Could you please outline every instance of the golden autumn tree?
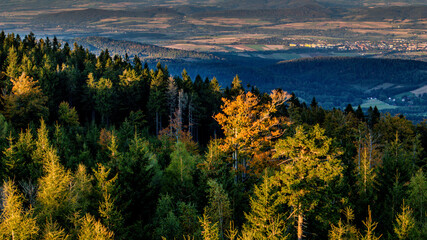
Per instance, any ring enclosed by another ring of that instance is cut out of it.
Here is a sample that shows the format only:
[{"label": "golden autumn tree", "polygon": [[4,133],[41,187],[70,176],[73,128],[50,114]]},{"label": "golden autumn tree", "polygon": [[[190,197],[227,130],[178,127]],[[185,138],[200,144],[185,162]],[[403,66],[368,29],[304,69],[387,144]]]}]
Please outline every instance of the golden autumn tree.
[{"label": "golden autumn tree", "polygon": [[222,151],[232,154],[235,169],[242,168],[244,173],[248,171],[255,174],[260,174],[266,166],[275,164],[271,159],[273,140],[282,135],[283,131],[283,126],[289,123],[287,119],[281,116],[276,116],[278,106],[282,105],[285,101],[289,99],[290,95],[285,92],[278,90],[274,90],[269,96],[269,101],[263,101],[257,96],[251,92],[243,93],[239,94],[234,100],[222,99],[224,103],[221,107],[222,112],[213,117],[221,126],[224,132],[225,137],[220,145]]},{"label": "golden autumn tree", "polygon": [[23,194],[19,193],[18,189],[15,185],[12,180],[3,183],[2,194],[2,211],[0,217],[0,239],[33,239],[36,235],[39,229],[36,224],[36,220],[33,214],[32,208],[25,210],[24,205],[24,199]]},{"label": "golden autumn tree", "polygon": [[30,121],[34,120],[38,120],[48,115],[48,108],[46,107],[47,97],[43,93],[39,85],[37,85],[38,81],[35,81],[24,73],[17,79],[10,79],[13,85],[11,93],[3,96],[4,104],[4,113],[5,117],[13,122],[16,126],[21,127],[25,127]]}]

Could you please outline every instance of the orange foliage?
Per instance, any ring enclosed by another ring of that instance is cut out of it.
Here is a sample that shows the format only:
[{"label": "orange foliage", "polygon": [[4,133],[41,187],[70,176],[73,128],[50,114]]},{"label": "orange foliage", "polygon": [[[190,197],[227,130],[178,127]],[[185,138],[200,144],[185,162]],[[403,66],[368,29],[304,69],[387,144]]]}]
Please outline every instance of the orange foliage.
[{"label": "orange foliage", "polygon": [[98,143],[102,148],[103,149],[107,149],[109,144],[110,144],[112,137],[112,132],[107,130],[104,128],[102,128],[100,132],[100,135]]},{"label": "orange foliage", "polygon": [[284,116],[276,116],[277,107],[290,98],[290,95],[282,91],[275,90],[270,95],[270,100],[266,102],[261,102],[257,96],[250,92],[246,93],[242,93],[233,100],[223,99],[224,104],[221,106],[222,112],[218,114],[214,117],[221,126],[224,132],[225,137],[220,145],[220,149],[225,152],[234,153],[234,160],[245,160],[243,168],[253,173],[262,173],[264,168],[269,165],[273,165],[271,161],[272,141],[282,135],[284,130],[284,126],[290,123]]}]

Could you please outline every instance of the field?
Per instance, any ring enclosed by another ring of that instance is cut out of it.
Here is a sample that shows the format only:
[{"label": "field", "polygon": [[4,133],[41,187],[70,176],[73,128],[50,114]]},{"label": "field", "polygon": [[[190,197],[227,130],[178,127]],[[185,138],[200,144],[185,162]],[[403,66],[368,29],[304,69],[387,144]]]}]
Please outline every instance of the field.
[{"label": "field", "polygon": [[424,95],[422,94],[427,94],[427,85],[424,86],[415,90],[411,91],[411,93],[415,94],[417,96]]},{"label": "field", "polygon": [[[38,36],[56,36],[61,39],[69,39],[74,37],[101,36],[130,40],[178,49],[208,52],[239,52],[278,51],[287,50],[292,45],[306,47],[326,46],[330,44],[337,45],[360,41],[375,42],[393,39],[399,39],[410,44],[425,44],[427,40],[427,17],[419,13],[423,8],[410,8],[406,7],[377,9],[373,8],[343,8],[336,10],[325,5],[317,6],[301,6],[296,4],[280,9],[274,1],[264,9],[258,9],[259,3],[251,0],[247,10],[228,8],[232,5],[214,0],[202,4],[198,1],[157,1],[157,6],[153,7],[141,2],[133,1],[120,3],[90,2],[81,0],[71,7],[66,2],[54,1],[44,3],[47,7],[34,10],[23,8],[15,8],[9,11],[5,10],[19,2],[0,3],[3,9],[0,13],[0,27],[7,32],[26,34],[32,31]],[[427,50],[419,51],[390,51],[391,56],[381,49],[373,53],[382,57],[394,57],[425,60]],[[182,4],[198,4],[199,5],[182,7]],[[243,6],[243,3],[232,2],[237,6]],[[213,7],[227,5],[227,8]]]},{"label": "field", "polygon": [[370,107],[374,108],[376,106],[380,111],[387,110],[391,110],[399,108],[396,106],[391,105],[379,100],[375,99],[370,99],[365,101],[364,101],[362,105],[360,106],[364,109],[366,109]]}]

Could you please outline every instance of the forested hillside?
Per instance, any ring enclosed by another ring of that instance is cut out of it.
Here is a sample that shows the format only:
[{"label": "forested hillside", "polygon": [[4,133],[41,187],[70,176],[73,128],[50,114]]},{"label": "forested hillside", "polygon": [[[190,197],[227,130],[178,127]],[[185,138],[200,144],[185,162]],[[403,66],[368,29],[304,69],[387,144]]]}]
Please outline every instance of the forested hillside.
[{"label": "forested hillside", "polygon": [[427,181],[426,177],[427,143],[427,121],[414,124],[401,115],[380,114],[377,107],[364,112],[349,105],[344,109],[324,110],[314,98],[310,105],[300,102],[296,96],[279,89],[266,94],[255,87],[246,89],[237,75],[229,87],[220,86],[216,78],[190,78],[185,70],[178,76],[170,76],[167,66],[159,64],[152,70],[137,57],[133,60],[111,55],[105,49],[98,56],[76,44],[72,50],[68,44],[61,45],[56,39],[35,39],[33,34],[23,37],[1,33],[0,38],[0,87],[2,91],[0,110],[0,176],[2,180],[0,227],[0,239],[296,239],[426,239]]},{"label": "forested hillside", "polygon": [[117,40],[107,38],[103,37],[87,37],[85,38],[76,38],[70,41],[74,42],[82,46],[86,49],[89,49],[92,53],[99,54],[107,49],[108,49],[111,55],[117,55],[125,57],[127,55],[130,57],[138,56],[142,60],[148,60],[152,61],[159,60],[164,60],[173,59],[177,61],[182,60],[190,59],[195,60],[218,60],[219,58],[211,54],[207,53],[203,53],[192,51],[188,51],[176,49],[161,47],[153,45],[129,41]]}]

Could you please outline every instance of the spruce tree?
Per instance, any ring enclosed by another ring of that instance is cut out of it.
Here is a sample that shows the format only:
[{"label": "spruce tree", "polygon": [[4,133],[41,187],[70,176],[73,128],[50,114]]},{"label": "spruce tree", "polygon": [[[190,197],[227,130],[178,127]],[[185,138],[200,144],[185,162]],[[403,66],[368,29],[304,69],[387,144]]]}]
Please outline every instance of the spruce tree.
[{"label": "spruce tree", "polygon": [[322,191],[326,189],[329,183],[342,174],[343,167],[339,158],[340,150],[332,145],[332,140],[324,135],[324,130],[319,127],[319,125],[315,125],[312,129],[306,130],[301,126],[297,126],[295,135],[279,141],[276,145],[276,157],[286,157],[281,164],[281,170],[275,176],[278,186],[280,186],[279,195],[279,199],[293,208],[295,212],[297,224],[297,234],[298,240],[301,240],[303,236],[304,215],[313,210],[317,204]]},{"label": "spruce tree", "polygon": [[286,239],[289,237],[286,233],[286,227],[285,214],[281,210],[281,202],[278,197],[279,191],[273,179],[265,175],[263,180],[260,186],[255,185],[254,192],[254,196],[250,198],[251,212],[244,214],[247,221],[243,228],[243,235],[251,235],[255,239],[269,239],[273,240]]},{"label": "spruce tree", "polygon": [[218,183],[214,180],[210,179],[207,183],[209,187],[208,194],[208,206],[205,207],[204,211],[205,215],[210,216],[212,221],[218,224],[219,232],[221,237],[223,236],[224,230],[226,226],[228,226],[231,220],[232,212],[230,201],[227,194],[223,188],[221,184]]}]

